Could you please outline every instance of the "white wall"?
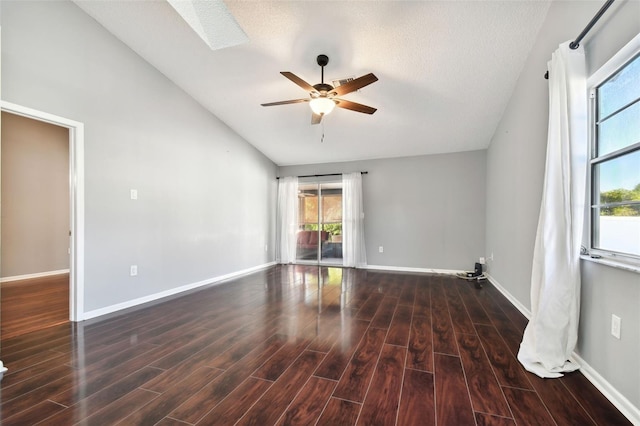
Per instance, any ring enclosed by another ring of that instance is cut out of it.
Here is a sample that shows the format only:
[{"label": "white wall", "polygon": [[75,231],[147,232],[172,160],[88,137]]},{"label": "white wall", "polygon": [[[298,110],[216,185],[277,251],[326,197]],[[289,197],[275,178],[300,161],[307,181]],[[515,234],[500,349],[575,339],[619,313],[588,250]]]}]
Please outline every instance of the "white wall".
[{"label": "white wall", "polygon": [[[483,253],[484,248],[486,151],[485,150],[450,154],[310,165],[280,167],[279,176],[290,176],[361,171],[369,171],[363,178],[363,200],[365,211],[365,237],[368,265],[402,268],[469,270]],[[384,252],[379,254],[378,247],[384,246]]]},{"label": "white wall", "polygon": [[[487,178],[486,253],[494,252],[494,260],[488,264],[491,275],[512,295],[526,307],[530,307],[530,285],[531,263],[542,190],[548,118],[548,81],[543,78],[547,62],[560,43],[574,39],[600,8],[603,2],[583,1],[553,1],[545,23],[525,65],[509,104],[492,140],[487,157]],[[619,270],[585,261],[582,266],[581,319],[577,352],[597,373],[636,408],[640,407],[640,332],[640,274]],[[585,48],[589,72],[593,72],[636,35],[640,32],[640,1],[617,1],[582,43]],[[611,313],[619,315],[622,319],[624,332],[620,341],[609,334]]]},{"label": "white wall", "polygon": [[[2,92],[4,100],[81,122],[85,124],[85,210],[86,216],[85,311],[93,311],[265,264],[273,260],[273,236],[276,166],[214,116],[209,113],[72,3],[68,2],[8,2],[2,1]],[[138,264],[138,277],[129,277],[129,267]],[[130,189],[138,189],[138,201],[130,200]]]}]

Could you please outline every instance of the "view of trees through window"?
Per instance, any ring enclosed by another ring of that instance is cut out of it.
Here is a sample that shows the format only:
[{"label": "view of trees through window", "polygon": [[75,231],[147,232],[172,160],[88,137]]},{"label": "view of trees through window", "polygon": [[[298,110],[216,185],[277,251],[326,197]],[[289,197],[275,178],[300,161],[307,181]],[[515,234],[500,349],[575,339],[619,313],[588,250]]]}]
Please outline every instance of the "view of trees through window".
[{"label": "view of trees through window", "polygon": [[[640,182],[631,190],[620,188],[600,193],[600,203],[606,205],[616,203],[622,203],[630,201],[640,201]],[[617,206],[607,207],[602,207],[600,210],[600,216],[640,216],[640,205],[628,205],[622,204]]]}]

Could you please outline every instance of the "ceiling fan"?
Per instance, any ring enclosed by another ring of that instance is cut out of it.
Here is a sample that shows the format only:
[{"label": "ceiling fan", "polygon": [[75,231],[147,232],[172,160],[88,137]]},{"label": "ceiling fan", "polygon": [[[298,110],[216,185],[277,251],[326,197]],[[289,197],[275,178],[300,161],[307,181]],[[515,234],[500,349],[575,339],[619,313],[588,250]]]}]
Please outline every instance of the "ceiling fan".
[{"label": "ceiling fan", "polygon": [[319,124],[323,116],[330,113],[336,106],[361,113],[372,114],[378,109],[350,101],[338,98],[340,96],[350,93],[377,81],[378,79],[374,74],[370,73],[334,88],[332,85],[324,83],[324,67],[328,64],[329,60],[328,56],[322,54],[317,56],[317,62],[321,69],[321,83],[312,86],[301,78],[290,72],[281,72],[281,74],[305,90],[309,92],[309,98],[298,99],[276,102],[261,104],[263,106],[270,106],[309,102],[312,110],[312,117],[311,124]]}]

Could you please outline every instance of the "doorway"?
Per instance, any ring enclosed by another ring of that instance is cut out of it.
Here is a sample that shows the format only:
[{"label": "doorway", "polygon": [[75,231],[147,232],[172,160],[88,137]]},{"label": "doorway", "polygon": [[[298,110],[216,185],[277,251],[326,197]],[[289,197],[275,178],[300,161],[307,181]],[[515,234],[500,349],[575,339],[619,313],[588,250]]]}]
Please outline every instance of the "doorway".
[{"label": "doorway", "polygon": [[[83,320],[84,303],[84,127],[82,123],[12,103],[1,101],[0,105],[2,111],[17,116],[30,119],[40,123],[46,123],[66,129],[68,142],[68,166],[67,170],[68,188],[67,204],[68,208],[68,220],[66,228],[68,268],[68,278],[64,277],[64,271],[57,270],[52,272],[61,272],[57,278],[65,280],[68,291],[68,320],[79,321]],[[37,275],[33,276],[25,274],[27,278],[43,278]],[[0,298],[4,299],[4,294],[0,293]]]},{"label": "doorway", "polygon": [[342,181],[336,182],[316,182],[300,183],[298,187],[298,234],[296,252],[296,260],[300,263],[319,263],[333,265],[342,265]]},{"label": "doorway", "polygon": [[2,288],[1,325],[2,338],[6,339],[69,321],[69,189],[69,129],[3,111],[1,115],[2,123],[2,191],[2,204],[1,284]]}]

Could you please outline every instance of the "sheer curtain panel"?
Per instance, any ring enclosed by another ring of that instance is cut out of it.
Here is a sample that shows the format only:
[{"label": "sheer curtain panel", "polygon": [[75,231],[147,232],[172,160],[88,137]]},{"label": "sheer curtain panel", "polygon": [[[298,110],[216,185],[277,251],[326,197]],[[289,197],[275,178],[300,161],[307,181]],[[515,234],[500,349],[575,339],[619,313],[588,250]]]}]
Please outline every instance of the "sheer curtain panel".
[{"label": "sheer curtain panel", "polygon": [[366,267],[366,257],[364,235],[364,216],[362,190],[362,180],[361,173],[357,172],[343,175],[343,228],[342,232],[343,256],[343,266],[348,267]]},{"label": "sheer curtain panel", "polygon": [[278,192],[278,200],[277,207],[278,211],[277,218],[277,246],[276,259],[278,263],[295,263],[296,259],[297,232],[298,222],[298,177],[285,177],[279,179]]},{"label": "sheer curtain panel", "polygon": [[580,283],[579,255],[583,232],[585,189],[587,166],[587,97],[584,53],[582,47],[572,51],[567,42],[560,45],[548,65],[549,75],[549,118],[546,163],[542,200],[534,249],[531,283],[531,303],[532,317],[525,330],[518,356],[519,360],[527,370],[544,378],[561,377],[562,373],[576,370],[580,367],[569,360],[577,341],[579,313]]}]

